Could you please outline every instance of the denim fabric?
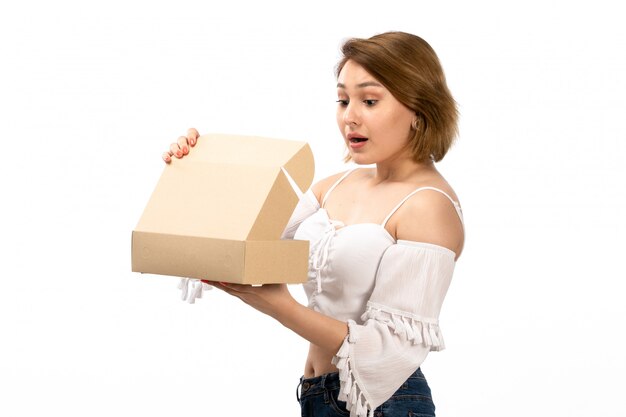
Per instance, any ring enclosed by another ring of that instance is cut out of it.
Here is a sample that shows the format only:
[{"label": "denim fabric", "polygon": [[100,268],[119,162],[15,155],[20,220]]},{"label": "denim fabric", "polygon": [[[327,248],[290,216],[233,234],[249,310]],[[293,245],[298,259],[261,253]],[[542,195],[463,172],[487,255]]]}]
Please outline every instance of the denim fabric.
[{"label": "denim fabric", "polygon": [[[340,385],[338,373],[330,373],[312,378],[301,378],[298,387],[298,399],[300,403],[303,417],[342,417],[351,414],[346,409],[346,403],[337,400]],[[419,368],[387,401],[374,410],[374,417],[405,417],[409,416],[420,417],[435,417],[435,406],[432,400],[430,388],[422,372]]]}]

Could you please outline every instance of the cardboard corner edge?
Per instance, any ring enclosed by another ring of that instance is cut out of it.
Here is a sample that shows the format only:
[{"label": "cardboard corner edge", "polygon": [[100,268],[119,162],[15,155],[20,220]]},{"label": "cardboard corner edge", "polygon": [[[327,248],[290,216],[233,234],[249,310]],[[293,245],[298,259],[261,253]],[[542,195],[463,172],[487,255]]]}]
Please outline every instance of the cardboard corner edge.
[{"label": "cardboard corner edge", "polygon": [[284,166],[285,170],[298,186],[303,193],[307,191],[312,184],[315,172],[315,166],[313,153],[309,144],[302,141],[303,145]]},{"label": "cardboard corner edge", "polygon": [[137,242],[136,244],[137,236],[137,230],[132,230],[131,235],[131,272],[136,272],[143,273],[143,272],[139,270],[138,261],[137,263],[138,258],[136,252]]}]

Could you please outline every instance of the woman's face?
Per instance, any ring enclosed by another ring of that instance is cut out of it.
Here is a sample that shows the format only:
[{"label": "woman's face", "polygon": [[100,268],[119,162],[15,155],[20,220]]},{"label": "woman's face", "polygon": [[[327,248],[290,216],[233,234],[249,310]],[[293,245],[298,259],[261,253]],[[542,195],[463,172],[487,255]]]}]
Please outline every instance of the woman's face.
[{"label": "woman's face", "polygon": [[414,116],[414,112],[400,102],[379,82],[361,66],[351,60],[347,60],[339,75],[337,87],[338,100],[337,115],[337,123],[354,162],[358,164],[368,164],[388,162],[403,158],[410,157],[410,151],[407,145],[411,134],[411,126]]}]

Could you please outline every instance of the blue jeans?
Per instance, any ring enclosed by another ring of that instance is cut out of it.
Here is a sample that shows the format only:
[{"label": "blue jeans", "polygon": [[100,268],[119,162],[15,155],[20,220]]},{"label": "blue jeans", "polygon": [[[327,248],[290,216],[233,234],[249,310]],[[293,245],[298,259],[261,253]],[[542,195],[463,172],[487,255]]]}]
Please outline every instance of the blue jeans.
[{"label": "blue jeans", "polygon": [[[338,417],[349,416],[345,402],[337,400],[340,384],[338,373],[335,372],[312,378],[301,378],[298,388],[298,400],[301,406],[301,417]],[[419,368],[414,374],[410,376],[400,388],[385,402],[374,410],[374,417],[405,417],[409,416],[430,417],[435,417],[435,406],[432,400],[430,388],[422,372]]]}]

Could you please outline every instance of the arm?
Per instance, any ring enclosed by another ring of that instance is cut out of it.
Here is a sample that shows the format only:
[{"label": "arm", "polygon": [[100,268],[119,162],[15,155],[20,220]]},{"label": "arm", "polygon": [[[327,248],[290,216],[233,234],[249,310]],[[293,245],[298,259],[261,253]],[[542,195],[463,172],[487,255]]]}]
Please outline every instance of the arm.
[{"label": "arm", "polygon": [[443,350],[444,344],[438,321],[439,312],[452,277],[454,266],[454,253],[446,248],[424,242],[413,242],[401,241],[388,248],[381,260],[376,277],[375,287],[360,322],[348,320],[349,333],[333,359],[333,363],[338,367],[341,386],[339,400],[346,401],[348,409],[355,410],[352,415],[363,417],[391,397],[407,378],[420,367],[430,351]]},{"label": "arm", "polygon": [[411,198],[397,211],[397,221],[392,225],[395,230],[395,235],[398,240],[425,242],[445,247],[453,251],[457,259],[462,251],[464,240],[464,229],[454,207],[446,197],[440,193],[435,191],[425,190],[419,193],[419,198]]},{"label": "arm", "polygon": [[331,352],[336,352],[344,341],[348,330],[347,323],[337,320],[314,311],[298,303],[290,294],[285,284],[266,284],[262,286],[254,286],[238,284],[204,281],[240,299],[247,304],[261,312],[270,316],[305,339]]},{"label": "arm", "polygon": [[299,335],[310,342],[330,352],[337,352],[342,344],[348,333],[348,327],[347,323],[324,315],[308,308],[296,302],[292,308],[284,312],[285,314],[277,318],[279,322]]},{"label": "arm", "polygon": [[439,193],[422,193],[419,198],[412,199],[397,214],[395,225],[390,225],[395,232],[398,242],[387,249],[380,262],[376,277],[375,287],[360,322],[348,321],[348,335],[332,360],[339,370],[341,386],[339,399],[346,402],[351,415],[364,416],[386,401],[415,370],[419,368],[430,351],[444,350],[444,342],[438,321],[439,313],[453,274],[457,247],[462,247],[463,232],[454,209],[447,200],[441,199]]}]

